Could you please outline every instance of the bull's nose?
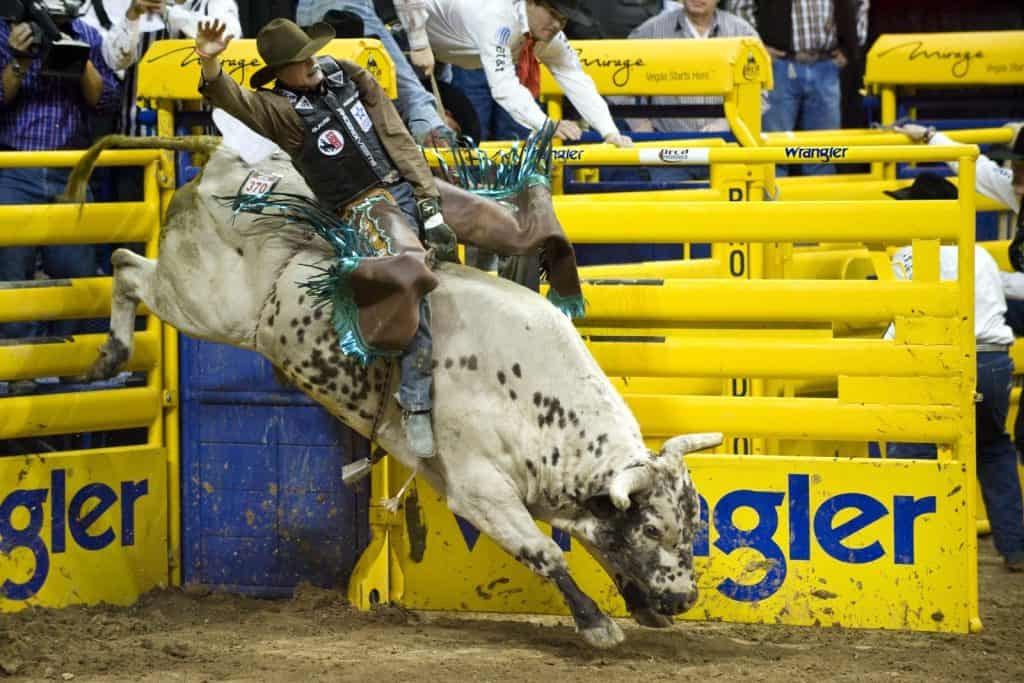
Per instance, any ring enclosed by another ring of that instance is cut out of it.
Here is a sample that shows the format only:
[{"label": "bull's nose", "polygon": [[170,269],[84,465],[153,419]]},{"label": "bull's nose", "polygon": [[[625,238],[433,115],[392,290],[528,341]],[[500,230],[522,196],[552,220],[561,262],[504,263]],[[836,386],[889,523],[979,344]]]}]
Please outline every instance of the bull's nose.
[{"label": "bull's nose", "polygon": [[682,613],[692,608],[696,603],[698,599],[698,590],[695,586],[692,591],[685,593],[675,593],[667,596],[662,602],[665,613],[674,615]]},{"label": "bull's nose", "polygon": [[691,592],[685,596],[686,598],[681,608],[680,612],[685,612],[694,607],[698,600],[699,594],[698,588],[695,586]]}]

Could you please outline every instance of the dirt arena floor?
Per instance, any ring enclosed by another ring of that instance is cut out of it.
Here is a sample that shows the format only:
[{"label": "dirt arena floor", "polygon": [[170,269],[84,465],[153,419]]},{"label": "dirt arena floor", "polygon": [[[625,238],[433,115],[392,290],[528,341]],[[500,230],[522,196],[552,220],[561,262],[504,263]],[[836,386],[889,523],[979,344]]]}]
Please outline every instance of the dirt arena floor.
[{"label": "dirt arena floor", "polygon": [[30,609],[16,615],[0,615],[0,679],[15,681],[57,680],[92,681],[428,681],[558,681],[679,681],[683,680],[874,681],[1024,681],[1024,574],[1008,574],[988,542],[982,542],[980,565],[982,634],[968,636],[698,623],[682,623],[666,631],[645,630],[623,621],[628,641],[614,651],[594,651],[581,644],[568,621],[556,618],[463,617],[407,613],[392,607],[364,615],[344,606],[338,592],[303,587],[292,600],[271,601],[176,590],[153,592],[131,608],[100,607],[53,610]]}]

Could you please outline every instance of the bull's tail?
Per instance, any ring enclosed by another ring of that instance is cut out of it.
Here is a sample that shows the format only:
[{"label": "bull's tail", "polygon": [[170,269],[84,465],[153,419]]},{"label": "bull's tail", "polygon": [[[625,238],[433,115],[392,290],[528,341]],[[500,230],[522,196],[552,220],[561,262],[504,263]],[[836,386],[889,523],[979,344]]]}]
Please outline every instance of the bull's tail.
[{"label": "bull's tail", "polygon": [[63,194],[57,197],[59,202],[81,203],[85,201],[86,189],[101,152],[107,149],[115,148],[160,149],[210,154],[221,144],[221,138],[213,136],[181,136],[169,137],[165,136],[139,137],[116,134],[105,136],[94,143],[86,152],[70,174],[67,186]]}]

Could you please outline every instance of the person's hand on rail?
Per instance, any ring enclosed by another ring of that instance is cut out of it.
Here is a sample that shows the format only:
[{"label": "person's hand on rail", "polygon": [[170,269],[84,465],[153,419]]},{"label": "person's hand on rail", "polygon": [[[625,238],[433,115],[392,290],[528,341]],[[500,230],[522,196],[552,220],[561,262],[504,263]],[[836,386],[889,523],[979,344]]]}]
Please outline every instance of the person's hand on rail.
[{"label": "person's hand on rail", "polygon": [[566,120],[560,120],[557,125],[554,134],[557,137],[562,140],[575,141],[581,137],[582,132],[579,126],[574,122]]},{"label": "person's hand on rail", "polygon": [[632,139],[629,137],[620,133],[612,133],[604,137],[604,142],[611,144],[619,148],[630,148],[634,146]]},{"label": "person's hand on rail", "polygon": [[934,128],[927,127],[911,123],[893,126],[893,132],[900,133],[906,135],[913,143],[928,143],[934,133]]}]

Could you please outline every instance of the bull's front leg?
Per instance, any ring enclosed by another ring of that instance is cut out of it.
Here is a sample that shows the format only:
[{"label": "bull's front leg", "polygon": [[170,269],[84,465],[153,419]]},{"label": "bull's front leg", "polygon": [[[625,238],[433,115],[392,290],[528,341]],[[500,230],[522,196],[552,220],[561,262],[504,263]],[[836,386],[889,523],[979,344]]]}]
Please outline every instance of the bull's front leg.
[{"label": "bull's front leg", "polygon": [[110,330],[108,338],[100,349],[100,356],[86,372],[82,379],[91,381],[112,378],[131,356],[133,348],[133,336],[137,307],[140,301],[146,301],[155,269],[155,262],[126,249],[116,249],[112,256],[114,271],[112,290]]},{"label": "bull's front leg", "polygon": [[556,543],[540,531],[515,490],[503,475],[496,471],[486,476],[474,476],[472,482],[448,483],[447,499],[450,509],[473,523],[513,557],[539,575],[551,581],[559,588],[574,619],[578,631],[587,643],[597,648],[610,648],[625,640],[621,629],[612,619],[602,612],[594,601],[580,589],[570,574],[564,555]]}]

